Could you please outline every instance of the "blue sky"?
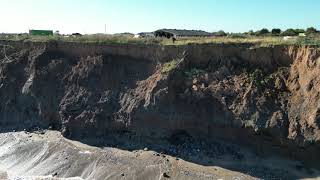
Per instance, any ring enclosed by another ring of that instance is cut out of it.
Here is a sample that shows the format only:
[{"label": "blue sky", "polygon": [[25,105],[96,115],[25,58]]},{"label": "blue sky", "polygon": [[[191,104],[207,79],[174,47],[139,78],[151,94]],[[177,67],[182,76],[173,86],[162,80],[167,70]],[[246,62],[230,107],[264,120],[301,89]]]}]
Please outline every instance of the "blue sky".
[{"label": "blue sky", "polygon": [[161,28],[202,29],[210,32],[214,31],[223,30],[230,32],[244,32],[252,29],[257,30],[263,28],[306,28],[312,26],[320,29],[320,0],[0,0],[0,32],[26,32],[30,29],[47,29],[60,30],[61,33],[70,33],[74,32],[87,33],[103,33],[105,24],[107,28],[107,33],[128,32],[154,31]]}]

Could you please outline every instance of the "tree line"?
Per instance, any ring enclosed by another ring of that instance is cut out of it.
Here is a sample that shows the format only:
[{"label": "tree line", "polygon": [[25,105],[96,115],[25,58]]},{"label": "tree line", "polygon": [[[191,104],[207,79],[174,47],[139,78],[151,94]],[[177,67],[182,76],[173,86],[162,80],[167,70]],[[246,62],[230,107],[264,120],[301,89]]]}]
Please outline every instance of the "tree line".
[{"label": "tree line", "polygon": [[[306,35],[306,36],[314,34],[320,34],[320,31],[313,27],[310,27],[306,29],[296,29],[290,28],[283,31],[279,28],[274,28],[270,30],[266,28],[256,31],[251,30],[247,32],[241,33],[234,33],[240,35],[241,35],[260,36],[293,36]],[[235,34],[233,33],[227,33],[221,30],[221,31],[216,32],[212,33],[216,36],[225,36]]]}]

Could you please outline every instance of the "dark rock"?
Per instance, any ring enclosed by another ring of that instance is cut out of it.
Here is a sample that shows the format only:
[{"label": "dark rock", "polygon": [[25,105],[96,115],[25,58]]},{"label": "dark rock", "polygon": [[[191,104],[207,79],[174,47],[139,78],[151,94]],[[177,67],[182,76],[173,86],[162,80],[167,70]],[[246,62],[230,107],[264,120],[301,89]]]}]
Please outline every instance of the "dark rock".
[{"label": "dark rock", "polygon": [[170,178],[170,177],[167,173],[163,173],[162,176],[166,178]]}]

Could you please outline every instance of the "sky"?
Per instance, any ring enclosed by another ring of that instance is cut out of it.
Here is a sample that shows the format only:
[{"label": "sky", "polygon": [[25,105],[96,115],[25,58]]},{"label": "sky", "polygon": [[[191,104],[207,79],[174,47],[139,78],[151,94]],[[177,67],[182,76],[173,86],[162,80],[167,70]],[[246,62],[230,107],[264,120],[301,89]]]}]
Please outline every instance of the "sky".
[{"label": "sky", "polygon": [[86,34],[103,33],[112,33],[129,32],[133,33],[154,31],[163,28],[187,29],[204,30],[210,32],[221,30],[228,32],[245,32],[251,30],[258,30],[264,28],[279,28],[283,29],[292,28],[301,28],[314,27],[320,30],[320,15],[319,10],[320,4],[320,0],[0,0],[0,32],[9,33],[13,33],[28,32],[29,29],[43,29],[58,30],[64,34],[77,32]]}]

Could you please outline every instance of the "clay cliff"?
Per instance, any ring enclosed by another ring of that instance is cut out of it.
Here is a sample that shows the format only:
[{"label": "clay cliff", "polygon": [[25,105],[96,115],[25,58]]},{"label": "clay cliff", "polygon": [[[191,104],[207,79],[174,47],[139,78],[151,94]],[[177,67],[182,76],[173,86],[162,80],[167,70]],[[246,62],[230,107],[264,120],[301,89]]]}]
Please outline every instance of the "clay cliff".
[{"label": "clay cliff", "polygon": [[143,136],[168,137],[181,133],[196,137],[212,138],[217,137],[250,145],[262,144],[272,148],[274,144],[285,151],[296,152],[294,156],[304,159],[320,159],[316,153],[319,149],[320,131],[320,52],[317,47],[307,46],[283,46],[261,47],[250,44],[212,44],[176,46],[146,45],[101,45],[59,42],[41,43],[30,43],[2,41],[0,57],[0,123],[2,128],[13,129],[30,129],[39,128],[60,130],[67,137],[103,136],[108,134],[128,132]]}]

